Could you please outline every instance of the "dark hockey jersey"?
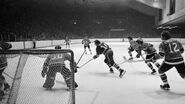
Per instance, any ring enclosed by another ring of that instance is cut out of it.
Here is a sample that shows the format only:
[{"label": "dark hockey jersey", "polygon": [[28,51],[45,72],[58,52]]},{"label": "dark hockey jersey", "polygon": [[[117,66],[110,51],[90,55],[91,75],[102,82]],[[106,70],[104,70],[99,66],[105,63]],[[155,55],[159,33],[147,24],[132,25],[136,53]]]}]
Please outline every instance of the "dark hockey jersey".
[{"label": "dark hockey jersey", "polygon": [[153,44],[147,43],[143,43],[140,47],[140,49],[144,51],[145,53],[149,55],[157,52],[156,51],[156,50],[153,46]]},{"label": "dark hockey jersey", "polygon": [[178,64],[183,62],[183,58],[181,54],[184,52],[184,49],[182,45],[179,41],[171,39],[164,41],[159,45],[159,53],[160,53],[164,54],[165,60],[166,63],[173,64]]},{"label": "dark hockey jersey", "polygon": [[104,54],[105,54],[108,49],[110,49],[109,45],[107,45],[107,44],[103,42],[99,44],[96,48],[96,53],[97,55]]}]

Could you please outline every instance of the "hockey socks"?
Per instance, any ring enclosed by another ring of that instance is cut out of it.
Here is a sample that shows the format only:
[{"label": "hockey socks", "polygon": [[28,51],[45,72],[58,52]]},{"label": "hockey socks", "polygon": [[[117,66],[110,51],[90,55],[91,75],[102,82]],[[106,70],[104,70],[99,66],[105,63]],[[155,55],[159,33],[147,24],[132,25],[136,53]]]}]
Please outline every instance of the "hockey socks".
[{"label": "hockey socks", "polygon": [[159,66],[161,65],[157,62],[154,63],[157,68],[161,67]]},{"label": "hockey socks", "polygon": [[121,69],[120,68],[120,74],[119,76],[121,79],[126,72],[125,70]]},{"label": "hockey socks", "polygon": [[122,69],[116,64],[112,65],[118,70],[120,71],[120,73],[119,77],[122,78],[123,76],[126,72],[126,71]]},{"label": "hockey socks", "polygon": [[170,87],[168,83],[167,77],[165,73],[161,73],[163,74],[160,74],[160,77],[164,84],[159,86],[161,87],[161,88],[165,90],[168,90]]},{"label": "hockey socks", "polygon": [[146,63],[151,70],[152,70],[151,74],[155,74],[156,72],[156,71],[153,67],[151,63]]}]

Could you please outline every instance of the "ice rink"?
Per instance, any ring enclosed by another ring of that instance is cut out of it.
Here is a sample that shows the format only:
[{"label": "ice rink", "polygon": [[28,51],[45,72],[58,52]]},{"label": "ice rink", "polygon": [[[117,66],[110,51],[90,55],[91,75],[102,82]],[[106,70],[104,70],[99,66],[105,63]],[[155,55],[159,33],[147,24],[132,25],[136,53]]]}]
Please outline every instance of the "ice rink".
[{"label": "ice rink", "polygon": [[[78,69],[78,71],[75,75],[75,79],[79,86],[76,90],[76,104],[185,104],[185,80],[181,79],[177,72],[174,68],[167,72],[168,80],[171,86],[171,90],[167,91],[161,90],[159,86],[162,82],[158,75],[151,75],[150,73],[151,71],[141,58],[135,59],[131,62],[121,63],[124,62],[123,56],[129,58],[127,49],[129,46],[128,42],[107,42],[110,46],[114,52],[114,56],[115,62],[119,64],[121,68],[125,69],[127,71],[123,78],[119,78],[119,71],[114,68],[114,74],[109,73],[109,69],[104,62],[104,56],[102,55],[95,60],[93,60],[84,66]],[[52,91],[48,91],[41,87],[46,79],[41,77],[42,64],[44,63],[44,59],[36,57],[31,55],[28,59],[22,75],[21,84],[16,104],[66,104],[66,102],[61,102],[68,98],[67,97],[69,92],[66,90],[67,88],[60,74],[57,74],[56,82],[54,87]],[[84,50],[82,44],[73,44],[70,48],[74,51],[75,57],[75,61],[78,61]],[[91,44],[92,54],[84,54],[84,55],[77,66],[81,66],[95,55],[95,48],[94,44]],[[159,42],[151,42],[158,51]],[[133,55],[135,58],[136,53],[133,51]],[[61,47],[65,49],[65,45]],[[49,47],[47,49],[53,48],[55,47]],[[159,63],[163,62],[159,59]],[[185,54],[183,54],[183,55],[185,59]]]}]

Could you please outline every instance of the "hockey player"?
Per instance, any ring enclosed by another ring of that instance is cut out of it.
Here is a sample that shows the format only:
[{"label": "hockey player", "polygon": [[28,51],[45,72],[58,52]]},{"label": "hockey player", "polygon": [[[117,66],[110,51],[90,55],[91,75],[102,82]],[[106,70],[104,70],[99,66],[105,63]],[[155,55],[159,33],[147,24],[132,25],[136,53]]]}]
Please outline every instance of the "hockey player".
[{"label": "hockey player", "polygon": [[[129,60],[133,60],[132,52],[135,50],[137,53],[139,49],[137,48],[139,47],[138,43],[134,40],[133,39],[130,35],[129,37],[127,37],[129,41],[130,47],[129,45],[128,52],[129,56],[130,56]],[[137,54],[136,57],[139,58],[139,54]]]},{"label": "hockey player", "polygon": [[174,39],[171,39],[170,32],[168,31],[164,31],[161,33],[161,37],[162,41],[159,46],[159,53],[155,58],[154,56],[154,60],[159,58],[160,57],[164,57],[164,60],[161,66],[158,71],[160,75],[160,77],[163,82],[163,84],[159,86],[163,89],[166,90],[170,89],[170,86],[167,79],[167,75],[164,73],[166,72],[172,68],[173,67],[175,67],[177,70],[180,76],[184,79],[185,79],[185,65],[184,60],[181,54],[184,52],[184,49],[181,43],[178,41]]},{"label": "hockey player", "polygon": [[[2,90],[6,92],[7,91],[9,90],[10,86],[6,81],[4,76],[3,75],[4,70],[5,70],[8,65],[8,63],[6,55],[1,54],[0,57],[0,74],[1,82],[0,80],[1,86],[1,88],[0,89],[2,93]],[[6,42],[1,41],[0,44],[0,49],[1,51],[6,50],[10,50],[8,49],[12,48],[12,45]]]},{"label": "hockey player", "polygon": [[68,36],[66,36],[64,42],[65,44],[66,42],[66,48],[69,47],[70,49],[70,42],[71,42]]},{"label": "hockey player", "polygon": [[33,49],[37,48],[36,47],[36,42],[35,38],[32,39]]},{"label": "hockey player", "polygon": [[94,59],[98,58],[100,54],[104,54],[105,58],[104,62],[107,64],[110,69],[110,73],[113,73],[114,72],[112,68],[112,66],[116,68],[116,69],[120,71],[119,77],[122,78],[123,76],[126,72],[126,71],[120,68],[114,61],[113,56],[113,52],[111,48],[105,43],[103,42],[98,41],[100,40],[96,40],[94,41],[96,48],[96,55],[93,56],[93,60]]},{"label": "hockey player", "polygon": [[[64,62],[66,61],[70,61],[71,60],[71,56],[67,53],[64,53],[60,54],[52,54],[48,56],[44,63],[42,72],[41,73],[42,77],[45,77],[46,74],[46,79],[44,84],[43,87],[49,90],[54,86],[54,83],[56,75],[57,72],[61,73],[61,74],[63,77],[66,83],[68,88],[70,88],[72,82],[71,81],[71,71],[67,68],[66,67]],[[77,72],[76,66],[71,64],[70,62],[70,68],[75,67],[75,68]],[[55,49],[61,49],[61,46],[56,46]],[[79,87],[78,86],[76,82],[75,83],[75,88]]]},{"label": "hockey player", "polygon": [[153,68],[152,63],[156,65],[157,69],[158,67],[159,69],[160,65],[156,60],[152,60],[152,59],[157,53],[156,49],[152,46],[154,45],[149,43],[143,42],[144,41],[140,38],[139,38],[135,41],[139,44],[139,48],[138,55],[141,55],[141,51],[144,51],[146,54],[146,58],[145,58],[142,56],[145,61],[145,62],[150,69],[152,70],[151,74],[155,74],[156,72],[157,71]]},{"label": "hockey player", "polygon": [[84,44],[84,51],[86,55],[87,53],[86,48],[88,48],[90,52],[91,55],[92,53],[90,47],[90,45],[91,41],[87,38],[89,37],[85,37],[82,41],[82,44]]}]

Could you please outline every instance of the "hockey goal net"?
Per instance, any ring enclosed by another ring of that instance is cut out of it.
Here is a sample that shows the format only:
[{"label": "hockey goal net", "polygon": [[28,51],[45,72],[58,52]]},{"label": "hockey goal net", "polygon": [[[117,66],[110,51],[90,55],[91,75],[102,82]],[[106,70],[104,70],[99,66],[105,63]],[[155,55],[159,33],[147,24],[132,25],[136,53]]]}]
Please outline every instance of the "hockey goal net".
[{"label": "hockey goal net", "polygon": [[[0,104],[75,104],[75,94],[74,67],[70,67],[69,63],[74,63],[74,54],[72,50],[61,50],[49,49],[45,50],[39,49],[41,50],[14,50],[0,51],[0,55],[6,55],[8,63],[8,65],[5,70],[4,69],[3,75],[10,86],[10,89],[7,94],[4,95],[0,101]],[[45,60],[46,60],[47,56],[51,54],[61,54],[63,53],[68,53],[72,56],[70,62],[66,62],[66,66],[71,72],[71,84],[70,88],[68,88],[61,74],[57,73],[55,79],[55,83],[54,87],[50,90],[43,89],[43,85],[45,81],[46,77],[43,78],[41,75],[42,68]]]}]

